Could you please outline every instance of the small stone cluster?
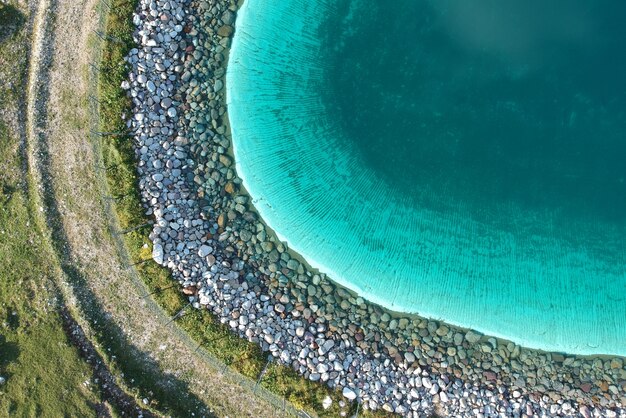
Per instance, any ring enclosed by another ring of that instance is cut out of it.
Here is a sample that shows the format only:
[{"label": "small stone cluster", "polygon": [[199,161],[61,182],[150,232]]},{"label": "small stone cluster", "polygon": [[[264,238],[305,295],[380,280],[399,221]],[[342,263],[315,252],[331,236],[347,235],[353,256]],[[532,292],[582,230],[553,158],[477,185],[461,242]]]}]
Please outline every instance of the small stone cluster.
[{"label": "small stone cluster", "polygon": [[135,137],[141,195],[148,212],[157,221],[151,234],[154,261],[169,268],[194,307],[209,310],[241,336],[259,344],[279,361],[290,365],[306,378],[339,388],[346,399],[360,401],[365,409],[382,409],[407,416],[423,416],[434,411],[447,416],[541,416],[626,417],[626,371],[622,359],[588,359],[527,350],[514,344],[418,317],[398,317],[331,283],[324,274],[315,273],[290,252],[259,219],[236,174],[232,158],[225,99],[224,73],[238,5],[236,0],[142,0],[134,16],[136,48],[126,57],[132,69],[124,85],[133,101],[133,117],[127,122]]}]

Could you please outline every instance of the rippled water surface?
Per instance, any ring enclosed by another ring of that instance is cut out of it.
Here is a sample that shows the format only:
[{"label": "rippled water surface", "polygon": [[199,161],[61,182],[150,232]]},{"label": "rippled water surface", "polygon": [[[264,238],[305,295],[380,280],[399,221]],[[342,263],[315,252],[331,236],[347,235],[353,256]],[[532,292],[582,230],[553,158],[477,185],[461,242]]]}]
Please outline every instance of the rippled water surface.
[{"label": "rippled water surface", "polygon": [[238,171],[265,220],[314,266],[373,301],[394,309],[441,319],[538,348],[571,352],[626,354],[626,35],[626,3],[615,1],[588,2],[581,0],[557,2],[522,1],[398,0],[391,3],[366,0],[248,0],[240,11],[227,77],[229,108]]}]

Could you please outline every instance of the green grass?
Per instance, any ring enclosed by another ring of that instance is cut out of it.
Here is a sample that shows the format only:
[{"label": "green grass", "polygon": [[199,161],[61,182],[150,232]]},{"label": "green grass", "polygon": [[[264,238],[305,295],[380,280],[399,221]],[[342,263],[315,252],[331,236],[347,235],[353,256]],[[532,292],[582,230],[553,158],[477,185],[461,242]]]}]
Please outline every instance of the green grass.
[{"label": "green grass", "polygon": [[[0,125],[0,190],[0,321],[0,374],[7,379],[5,385],[0,387],[0,416],[40,417],[45,416],[95,416],[92,405],[100,401],[97,392],[92,391],[91,370],[80,358],[77,351],[68,341],[55,302],[56,293],[52,284],[55,273],[41,235],[34,227],[34,223],[28,208],[29,204],[16,178],[10,174],[20,172],[19,159],[14,159],[17,152],[15,136],[9,134],[5,126]],[[7,174],[7,166],[11,171]]]},{"label": "green grass", "polygon": [[[11,63],[10,58],[19,57],[18,49],[26,43],[26,36],[22,30],[25,22],[25,15],[15,6],[11,4],[0,5],[0,50],[2,54],[0,57],[0,62],[5,63]],[[26,77],[25,64],[23,61],[16,68],[8,68],[0,69],[0,72],[3,76],[0,86],[0,109],[6,108],[10,105],[15,105],[22,91],[20,87],[24,86],[24,82]]]},{"label": "green grass", "polygon": [[[130,19],[136,2],[124,0],[113,0],[106,33],[123,42],[107,42],[104,53],[99,86],[99,94],[101,106],[100,130],[106,132],[125,131],[125,124],[120,115],[131,115],[130,102],[120,84],[126,79],[129,69],[122,59],[133,46],[131,35],[134,28]],[[266,363],[267,354],[263,353],[258,345],[240,338],[206,310],[188,309],[178,323],[191,337],[210,353],[240,373],[252,379],[257,379]],[[145,216],[139,195],[135,157],[131,138],[127,136],[105,137],[101,143],[109,187],[116,200],[115,208],[122,230],[129,229],[144,224],[150,220]],[[272,363],[267,371],[261,385],[279,396],[284,397],[298,408],[324,416],[339,416],[338,400],[342,398],[340,394],[324,385],[306,380],[290,368]],[[187,301],[177,286],[172,287],[173,282],[168,270],[151,261],[141,262],[151,258],[151,243],[148,237],[149,226],[125,234],[125,242],[134,263],[143,262],[137,266],[138,273],[149,288],[158,304],[170,315],[174,315],[187,305]],[[332,407],[325,412],[322,407],[322,400],[329,394],[335,400]],[[388,416],[383,413],[361,413],[360,416]],[[353,413],[357,405],[352,405]]]},{"label": "green grass", "polygon": [[[37,228],[29,198],[24,188],[25,182],[18,137],[0,117],[0,376],[6,377],[6,383],[0,386],[0,416],[31,417],[96,416],[94,406],[102,402],[90,368],[81,358],[66,336],[58,310],[57,295],[54,280],[58,270],[44,236]],[[9,20],[14,26],[10,35],[0,37],[0,111],[15,110],[23,98],[27,67],[27,56],[24,52],[29,40],[22,25],[25,16],[14,6],[0,6],[0,29]]]}]

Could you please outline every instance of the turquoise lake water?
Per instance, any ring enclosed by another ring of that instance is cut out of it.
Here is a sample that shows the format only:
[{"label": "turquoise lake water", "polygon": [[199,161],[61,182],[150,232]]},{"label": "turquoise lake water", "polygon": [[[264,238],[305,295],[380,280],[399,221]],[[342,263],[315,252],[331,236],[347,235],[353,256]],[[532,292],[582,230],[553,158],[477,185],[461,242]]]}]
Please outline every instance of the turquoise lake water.
[{"label": "turquoise lake water", "polygon": [[368,0],[246,0],[239,14],[227,74],[228,104],[237,170],[264,220],[297,252],[337,282],[392,310],[419,314],[508,339],[529,347],[580,354],[626,354],[626,46],[626,3],[617,1],[559,1],[548,4],[532,0],[397,0],[391,3]]}]

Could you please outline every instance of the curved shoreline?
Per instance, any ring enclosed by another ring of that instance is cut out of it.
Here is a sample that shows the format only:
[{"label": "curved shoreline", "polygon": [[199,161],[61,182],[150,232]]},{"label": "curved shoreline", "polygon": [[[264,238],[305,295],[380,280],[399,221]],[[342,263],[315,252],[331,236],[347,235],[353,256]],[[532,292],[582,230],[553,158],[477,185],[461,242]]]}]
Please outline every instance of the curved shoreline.
[{"label": "curved shoreline", "polygon": [[[591,245],[541,234],[555,229],[553,215],[498,209],[498,213],[523,216],[513,224],[522,232],[516,234],[470,219],[469,214],[453,212],[445,216],[426,208],[405,206],[356,161],[349,149],[334,149],[350,140],[333,138],[341,135],[318,96],[324,82],[325,64],[317,62],[325,46],[315,40],[319,22],[333,10],[323,2],[307,7],[296,0],[279,5],[261,1],[244,4],[238,22],[239,36],[235,38],[226,82],[236,167],[262,218],[312,266],[370,301],[396,311],[413,313],[509,340],[530,348],[584,355],[626,355],[626,329],[620,326],[626,314],[626,307],[610,297],[621,292],[623,271],[619,262],[613,263],[602,251],[619,261],[619,229],[584,224],[573,229],[583,237],[594,236]],[[293,48],[301,38],[303,45]]]},{"label": "curved shoreline", "polygon": [[[489,415],[499,412],[507,415],[515,413],[558,415],[604,413],[622,413],[624,388],[618,382],[626,376],[622,359],[604,361],[541,353],[420,318],[396,318],[329,282],[325,275],[312,273],[291,256],[283,244],[268,233],[263,223],[257,220],[246,195],[238,192],[241,182],[233,169],[224,96],[223,65],[233,27],[234,15],[227,0],[216,4],[226,17],[215,19],[215,26],[196,27],[187,32],[193,42],[194,30],[203,31],[212,42],[211,49],[197,54],[193,47],[185,53],[185,64],[176,74],[180,99],[157,108],[143,100],[154,95],[162,82],[161,71],[142,61],[142,68],[149,68],[143,81],[139,78],[138,61],[134,62],[129,87],[135,96],[135,117],[130,124],[137,133],[140,185],[144,200],[158,221],[152,234],[154,260],[172,269],[174,277],[188,290],[190,303],[199,308],[209,308],[242,337],[258,343],[282,363],[290,364],[308,379],[325,381],[333,387],[340,387],[348,400],[358,399],[368,409],[382,408],[405,415],[427,413],[435,409],[450,415],[475,415],[476,411]],[[162,120],[175,123],[176,129],[162,134]],[[156,40],[146,36],[139,48],[155,47]],[[210,63],[211,71],[201,75],[204,62]],[[613,381],[604,388],[604,377],[609,375]],[[164,41],[164,49],[172,47]],[[160,64],[157,56],[151,59]]]}]

